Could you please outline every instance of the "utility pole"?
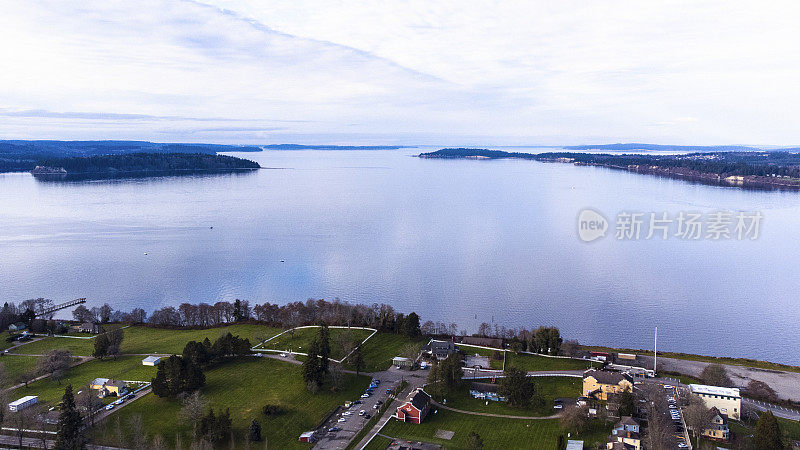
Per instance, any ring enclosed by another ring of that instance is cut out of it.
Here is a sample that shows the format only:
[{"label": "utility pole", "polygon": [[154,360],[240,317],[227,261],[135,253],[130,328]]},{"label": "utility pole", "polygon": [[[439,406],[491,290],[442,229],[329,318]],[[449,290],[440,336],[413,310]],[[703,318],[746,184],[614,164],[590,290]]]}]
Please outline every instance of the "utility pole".
[{"label": "utility pole", "polygon": [[654,367],[653,372],[654,370],[654,376],[656,375],[657,365],[657,331],[658,329],[656,325],[655,329],[654,346]]}]

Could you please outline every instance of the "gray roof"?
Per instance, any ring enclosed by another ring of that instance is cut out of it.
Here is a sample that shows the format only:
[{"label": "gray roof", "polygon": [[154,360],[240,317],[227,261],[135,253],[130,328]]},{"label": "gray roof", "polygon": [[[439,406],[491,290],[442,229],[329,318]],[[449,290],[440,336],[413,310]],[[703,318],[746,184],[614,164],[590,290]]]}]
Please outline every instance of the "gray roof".
[{"label": "gray roof", "polygon": [[406,401],[411,403],[414,407],[421,411],[430,403],[430,397],[423,389],[419,388],[410,394]]},{"label": "gray roof", "polygon": [[627,378],[622,374],[617,372],[601,371],[592,369],[585,372],[584,378],[591,376],[601,384],[618,384]]}]

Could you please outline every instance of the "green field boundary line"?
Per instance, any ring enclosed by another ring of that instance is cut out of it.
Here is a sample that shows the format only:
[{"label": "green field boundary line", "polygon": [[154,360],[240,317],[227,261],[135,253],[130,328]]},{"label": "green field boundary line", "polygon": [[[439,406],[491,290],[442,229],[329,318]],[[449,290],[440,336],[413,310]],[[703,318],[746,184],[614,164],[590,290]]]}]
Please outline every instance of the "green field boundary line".
[{"label": "green field boundary line", "polygon": [[[251,348],[251,351],[256,352],[288,353],[294,355],[308,356],[307,353],[291,351],[263,348],[259,348],[268,342],[277,338],[293,330],[315,328],[319,328],[319,325],[312,325],[308,326],[303,326],[291,328],[267,339]],[[377,334],[378,330],[373,328],[365,327],[332,326],[331,326],[328,327],[331,329],[354,329],[372,331],[372,333],[363,340],[358,346],[362,345],[368,340],[376,334]],[[330,359],[330,361],[340,364],[356,350],[354,348],[349,354],[338,360],[334,359]]]}]

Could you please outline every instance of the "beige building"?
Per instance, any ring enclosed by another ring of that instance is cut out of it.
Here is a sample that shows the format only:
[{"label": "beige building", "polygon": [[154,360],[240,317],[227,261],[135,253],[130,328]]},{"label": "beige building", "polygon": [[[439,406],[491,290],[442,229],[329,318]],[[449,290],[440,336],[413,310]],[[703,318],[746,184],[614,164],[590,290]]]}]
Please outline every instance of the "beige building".
[{"label": "beige building", "polygon": [[738,388],[729,388],[695,384],[691,384],[690,388],[692,392],[704,401],[707,408],[715,408],[721,413],[732,419],[739,420],[741,415],[741,396]]},{"label": "beige building", "polygon": [[633,384],[627,377],[620,373],[616,372],[598,371],[600,370],[590,369],[584,373],[583,382],[583,396],[588,397],[594,396],[598,399],[603,401],[608,400],[608,393],[620,393],[626,391],[632,392],[633,388]]}]

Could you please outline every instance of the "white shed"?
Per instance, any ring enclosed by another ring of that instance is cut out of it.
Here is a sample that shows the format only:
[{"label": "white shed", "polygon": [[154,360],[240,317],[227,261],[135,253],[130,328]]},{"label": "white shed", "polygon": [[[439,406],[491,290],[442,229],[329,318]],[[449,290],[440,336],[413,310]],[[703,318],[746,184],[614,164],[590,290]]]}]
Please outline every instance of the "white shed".
[{"label": "white shed", "polygon": [[155,366],[159,364],[161,360],[161,357],[155,356],[148,356],[142,360],[142,365],[151,366]]},{"label": "white shed", "polygon": [[9,411],[16,412],[28,407],[38,402],[38,396],[26,396],[15,401],[8,404]]}]

